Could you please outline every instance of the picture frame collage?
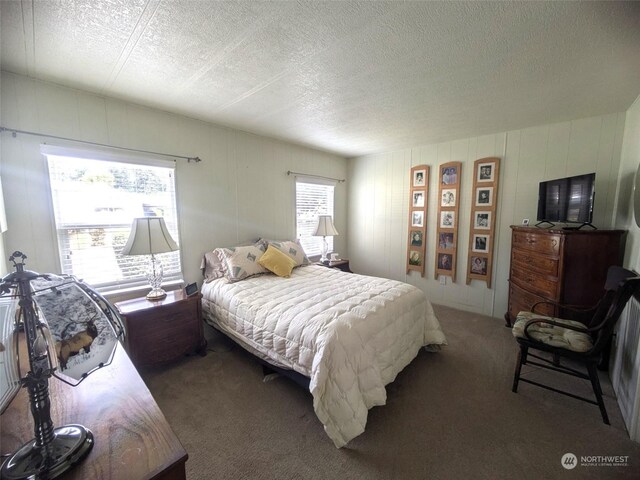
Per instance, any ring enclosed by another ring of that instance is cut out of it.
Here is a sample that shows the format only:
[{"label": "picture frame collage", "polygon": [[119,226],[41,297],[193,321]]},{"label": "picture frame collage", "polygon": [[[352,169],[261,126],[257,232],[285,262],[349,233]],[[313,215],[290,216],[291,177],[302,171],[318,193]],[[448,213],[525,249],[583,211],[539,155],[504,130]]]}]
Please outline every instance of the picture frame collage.
[{"label": "picture frame collage", "polygon": [[500,159],[496,157],[488,157],[474,161],[473,196],[470,223],[470,230],[466,282],[467,286],[473,279],[484,280],[489,288],[491,287],[493,256],[493,247],[494,243],[499,179]]},{"label": "picture frame collage", "polygon": [[428,191],[430,167],[426,165],[419,165],[411,168],[409,206],[408,238],[407,259],[406,264],[407,272],[412,271],[419,271],[424,277],[425,267],[426,236]]},{"label": "picture frame collage", "polygon": [[438,182],[439,184],[437,226],[435,266],[435,280],[441,275],[449,276],[455,283],[458,234],[458,228],[459,208],[461,203],[460,194],[460,182],[462,175],[462,162],[450,162],[439,165]]}]

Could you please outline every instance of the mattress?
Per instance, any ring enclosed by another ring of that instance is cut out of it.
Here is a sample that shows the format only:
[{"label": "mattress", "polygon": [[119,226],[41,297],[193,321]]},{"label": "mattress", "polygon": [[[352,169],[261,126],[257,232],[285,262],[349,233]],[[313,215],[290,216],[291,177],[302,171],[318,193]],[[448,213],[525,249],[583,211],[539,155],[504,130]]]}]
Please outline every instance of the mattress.
[{"label": "mattress", "polygon": [[278,367],[293,370],[310,378],[309,388],[312,395],[316,414],[336,446],[340,448],[364,431],[369,408],[387,403],[385,385],[393,381],[399,372],[414,359],[422,346],[446,344],[446,340],[430,303],[423,292],[415,287],[398,281],[347,273],[317,265],[295,268],[290,278],[283,278],[272,275],[260,275],[233,284],[222,278],[203,284],[203,313],[206,321],[224,332],[252,353]]}]

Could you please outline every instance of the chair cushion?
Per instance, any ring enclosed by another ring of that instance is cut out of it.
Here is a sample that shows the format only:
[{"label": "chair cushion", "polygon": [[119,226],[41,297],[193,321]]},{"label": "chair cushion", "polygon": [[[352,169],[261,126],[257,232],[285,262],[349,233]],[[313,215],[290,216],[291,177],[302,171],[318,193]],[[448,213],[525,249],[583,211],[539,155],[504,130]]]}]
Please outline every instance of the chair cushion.
[{"label": "chair cushion", "polygon": [[[585,352],[590,350],[593,346],[593,342],[589,334],[545,323],[535,323],[528,330],[529,336],[533,339],[540,342],[554,347],[558,347],[577,352]],[[521,311],[517,316],[512,332],[515,337],[527,339],[524,330],[528,321],[534,318],[539,319],[546,319],[574,327],[587,328],[584,324],[576,321],[568,320],[545,316],[527,311]]]}]

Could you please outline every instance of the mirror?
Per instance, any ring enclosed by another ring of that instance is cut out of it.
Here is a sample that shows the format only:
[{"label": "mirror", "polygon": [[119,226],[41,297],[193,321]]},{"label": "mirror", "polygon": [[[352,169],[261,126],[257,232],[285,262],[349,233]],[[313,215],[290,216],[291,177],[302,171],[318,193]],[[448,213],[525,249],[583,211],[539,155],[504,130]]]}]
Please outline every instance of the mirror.
[{"label": "mirror", "polygon": [[636,173],[634,185],[633,202],[634,213],[635,221],[638,227],[640,227],[640,163],[638,169]]}]

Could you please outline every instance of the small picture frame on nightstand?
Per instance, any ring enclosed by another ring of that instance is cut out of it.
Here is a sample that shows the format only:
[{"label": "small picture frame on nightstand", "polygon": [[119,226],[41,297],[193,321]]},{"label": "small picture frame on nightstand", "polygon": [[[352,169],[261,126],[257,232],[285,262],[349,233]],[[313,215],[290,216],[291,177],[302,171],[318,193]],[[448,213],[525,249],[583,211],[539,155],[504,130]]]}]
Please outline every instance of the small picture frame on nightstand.
[{"label": "small picture frame on nightstand", "polygon": [[197,283],[193,282],[195,283],[188,284],[185,288],[185,291],[186,295],[190,297],[191,296],[197,293],[198,291]]}]

